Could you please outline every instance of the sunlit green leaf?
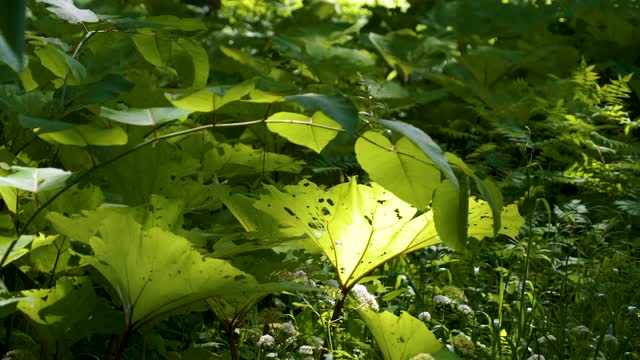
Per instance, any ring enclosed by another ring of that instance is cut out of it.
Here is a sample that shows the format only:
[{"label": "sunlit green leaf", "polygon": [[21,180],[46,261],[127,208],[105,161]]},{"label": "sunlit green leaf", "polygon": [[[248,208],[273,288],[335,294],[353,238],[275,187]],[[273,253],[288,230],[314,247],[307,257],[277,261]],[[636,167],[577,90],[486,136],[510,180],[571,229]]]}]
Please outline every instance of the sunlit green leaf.
[{"label": "sunlit green leaf", "polygon": [[381,119],[372,119],[376,122],[387,128],[397,132],[403,135],[412,141],[424,154],[428,156],[452,183],[456,188],[458,185],[458,181],[442,150],[425,132],[409,124],[399,121],[392,121]]},{"label": "sunlit green leaf", "polygon": [[301,114],[285,112],[280,112],[269,117],[266,121],[268,129],[286,138],[290,141],[297,144],[305,146],[319,153],[333,139],[334,139],[341,130],[340,124],[320,112],[316,112],[311,117]]},{"label": "sunlit green leaf", "polygon": [[23,127],[30,128],[41,138],[47,142],[67,145],[84,146],[94,145],[98,146],[125,145],[128,140],[127,134],[122,128],[115,126],[108,128],[101,128],[88,125],[79,125],[60,122],[20,115],[19,118],[20,123]]},{"label": "sunlit green leaf", "polygon": [[[99,217],[99,225],[89,239],[80,239],[90,244],[95,255],[86,257],[87,261],[105,276],[115,289],[123,305],[126,325],[139,326],[156,317],[173,310],[210,297],[247,293],[258,286],[256,280],[250,275],[236,269],[223,260],[202,257],[185,238],[158,227],[144,227],[135,221],[131,215],[121,211],[104,209],[93,213],[86,213],[90,217]],[[59,221],[61,216],[48,218],[58,226],[60,232],[79,235],[68,226],[74,221]]]},{"label": "sunlit green leaf", "polygon": [[402,312],[399,317],[390,312],[386,311],[378,313],[366,307],[362,306],[358,308],[358,312],[367,325],[374,337],[382,355],[385,360],[407,360],[420,353],[436,353],[442,346],[440,343],[422,321],[412,316],[406,312]]},{"label": "sunlit green leaf", "polygon": [[266,187],[269,193],[254,204],[259,209],[267,212],[283,223],[289,224],[303,231],[320,247],[337,271],[340,283],[347,288],[353,286],[360,279],[374,269],[392,258],[419,248],[439,243],[433,228],[428,226],[429,216],[421,216],[414,218],[417,210],[375,183],[370,186],[358,185],[354,177],[351,182],[338,185],[327,191],[322,190],[312,183],[304,181],[297,185],[285,187],[285,192],[281,192],[270,186]]},{"label": "sunlit green leaf", "polygon": [[332,119],[338,122],[348,133],[353,134],[357,128],[359,123],[358,110],[350,99],[342,96],[331,96],[312,93],[307,94],[286,96],[287,100],[298,104],[308,111],[318,111],[322,112]]},{"label": "sunlit green leaf", "polygon": [[355,149],[358,161],[372,179],[394,193],[398,197],[420,209],[425,209],[430,205],[433,192],[440,181],[440,171],[430,159],[412,142],[408,138],[402,137],[394,145],[383,135],[378,132],[370,131],[361,136],[356,142]]}]

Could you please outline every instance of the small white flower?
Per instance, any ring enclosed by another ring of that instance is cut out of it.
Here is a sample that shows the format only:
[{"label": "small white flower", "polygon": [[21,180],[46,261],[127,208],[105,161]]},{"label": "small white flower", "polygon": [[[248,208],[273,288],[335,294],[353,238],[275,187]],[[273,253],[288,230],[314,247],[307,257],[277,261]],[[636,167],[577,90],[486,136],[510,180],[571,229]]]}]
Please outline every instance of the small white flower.
[{"label": "small white flower", "polygon": [[528,357],[527,360],[545,360],[545,357],[543,355],[537,354],[535,354]]},{"label": "small white flower", "polygon": [[353,287],[352,290],[354,293],[357,301],[364,306],[368,307],[376,312],[379,311],[379,306],[374,295],[370,294],[365,286],[358,284]]},{"label": "small white flower", "polygon": [[320,338],[315,336],[311,336],[311,339],[310,337],[313,346],[316,348],[322,348],[322,347],[324,344],[324,340]]},{"label": "small white flower", "polygon": [[277,357],[277,353],[273,352],[269,352],[271,353],[267,353],[265,356],[268,358],[275,358]]},{"label": "small white flower", "polygon": [[299,353],[308,355],[312,355],[313,353],[313,349],[311,346],[307,345],[302,345],[298,350]]},{"label": "small white flower", "polygon": [[296,335],[296,331],[295,326],[290,322],[286,322],[288,323],[282,323],[281,326],[281,330],[285,333],[289,334],[290,335]]},{"label": "small white flower", "polygon": [[446,305],[451,304],[452,300],[448,297],[443,295],[436,295],[435,297],[434,295],[433,301],[437,304],[441,304]]},{"label": "small white flower", "polygon": [[333,358],[332,354],[325,354],[324,356],[324,360],[333,360]]},{"label": "small white flower", "polygon": [[542,343],[550,342],[554,342],[557,340],[555,336],[549,334],[538,338],[537,342]]},{"label": "small white flower", "polygon": [[410,360],[435,360],[433,356],[431,354],[427,353],[419,353],[410,358]]},{"label": "small white flower", "polygon": [[466,315],[470,314],[472,311],[472,310],[468,305],[464,304],[461,304],[457,306],[457,310]]},{"label": "small white flower", "polygon": [[418,314],[418,318],[421,320],[426,322],[431,320],[431,318],[432,318],[430,313],[425,311]]},{"label": "small white flower", "polygon": [[590,334],[591,332],[589,328],[584,325],[577,325],[579,326],[575,326],[571,331],[579,335],[583,335]]},{"label": "small white flower", "polygon": [[262,347],[269,347],[274,345],[275,341],[275,340],[271,335],[267,334],[263,335],[262,335],[257,343],[257,346]]},{"label": "small white flower", "polygon": [[606,334],[604,338],[604,342],[609,343],[610,343],[613,345],[617,345],[618,343],[618,339],[614,336],[610,334]]}]

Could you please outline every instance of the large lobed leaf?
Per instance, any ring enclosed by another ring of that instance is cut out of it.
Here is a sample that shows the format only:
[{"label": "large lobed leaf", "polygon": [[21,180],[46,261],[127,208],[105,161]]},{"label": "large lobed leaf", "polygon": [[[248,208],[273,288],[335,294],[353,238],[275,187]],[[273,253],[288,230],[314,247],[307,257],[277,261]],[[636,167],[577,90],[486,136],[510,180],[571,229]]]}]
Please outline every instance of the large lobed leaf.
[{"label": "large lobed leaf", "polygon": [[173,226],[165,220],[176,216],[163,216],[162,212],[167,212],[158,206],[171,206],[170,201],[156,203],[153,210],[145,216],[146,225],[141,225],[135,218],[141,216],[136,208],[102,208],[92,212],[87,212],[85,218],[71,219],[57,213],[49,213],[48,218],[59,232],[90,245],[94,252],[94,256],[83,256],[85,260],[99,271],[114,287],[121,300],[125,313],[126,325],[136,327],[156,317],[191,303],[211,297],[240,296],[259,290],[259,285],[254,277],[235,268],[224,260],[203,257],[188,240],[171,232],[167,228]]},{"label": "large lobed leaf", "polygon": [[269,194],[262,197],[255,205],[258,209],[268,212],[279,221],[301,229],[317,243],[337,271],[339,280],[343,287],[349,288],[376,267],[397,256],[423,247],[439,243],[435,229],[430,224],[430,213],[415,217],[417,210],[375,183],[371,186],[359,185],[354,177],[351,182],[342,184],[326,191],[307,181],[303,181],[297,185],[285,187],[285,192],[281,192],[272,186],[267,186]]}]

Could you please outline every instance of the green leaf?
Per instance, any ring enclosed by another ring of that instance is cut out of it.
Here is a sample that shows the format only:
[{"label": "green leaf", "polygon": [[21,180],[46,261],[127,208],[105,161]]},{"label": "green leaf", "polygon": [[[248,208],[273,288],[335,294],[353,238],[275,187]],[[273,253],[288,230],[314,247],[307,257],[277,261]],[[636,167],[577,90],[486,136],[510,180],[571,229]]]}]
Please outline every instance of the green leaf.
[{"label": "green leaf", "polygon": [[281,112],[272,115],[265,121],[269,130],[282,136],[294,143],[305,146],[319,153],[329,142],[335,138],[342,129],[339,124],[321,112],[316,112],[311,117],[301,114],[285,112]]},{"label": "green leaf", "polygon": [[206,51],[198,41],[187,38],[179,38],[172,49],[174,61],[174,66],[184,83],[194,88],[201,88],[207,84],[209,73],[209,57]]},{"label": "green leaf", "polygon": [[0,14],[0,63],[4,62],[16,72],[20,72],[26,64],[24,55],[26,22],[26,0],[7,0],[3,2],[3,10]]},{"label": "green leaf", "polygon": [[132,125],[143,126],[155,126],[178,119],[183,119],[187,116],[192,113],[192,111],[175,108],[159,108],[137,109],[130,109],[123,111],[114,110],[104,107],[100,108],[99,116],[118,122]]},{"label": "green leaf", "polygon": [[458,187],[458,180],[440,147],[423,131],[409,124],[399,121],[392,121],[381,119],[372,119],[376,122],[391,130],[395,131],[403,135],[412,141],[423,153],[427,155],[444,174],[455,187]]},{"label": "green leaf", "polygon": [[314,184],[304,180],[296,186],[285,186],[285,192],[281,192],[271,186],[267,186],[269,194],[261,197],[255,205],[258,209],[267,212],[280,222],[296,227],[307,234],[322,250],[337,271],[340,283],[346,288],[353,286],[363,277],[378,266],[398,256],[423,247],[439,243],[434,227],[429,225],[430,215],[424,215],[414,218],[417,210],[374,182],[371,187],[359,185],[353,177],[351,182],[338,185],[327,191],[321,190]]},{"label": "green leaf", "polygon": [[55,352],[64,357],[64,352],[71,356],[69,347],[78,341],[92,334],[110,334],[120,332],[122,328],[121,313],[112,309],[111,304],[105,299],[95,294],[92,283],[88,277],[71,278],[66,277],[58,279],[54,288],[22,291],[22,295],[32,298],[32,300],[20,302],[18,308],[31,322],[44,342],[43,346],[45,351]]},{"label": "green leaf", "polygon": [[42,233],[37,236],[33,235],[20,235],[16,240],[16,237],[4,236],[0,236],[0,254],[5,254],[13,241],[17,241],[16,242],[7,257],[3,265],[3,267],[22,257],[27,254],[32,250],[51,244],[59,236],[57,235],[46,236]]},{"label": "green leaf", "polygon": [[39,57],[41,64],[59,78],[64,79],[70,70],[71,76],[71,84],[79,84],[86,76],[86,70],[82,64],[75,59],[53,45],[46,45],[48,46],[36,48],[33,52]]},{"label": "green leaf", "polygon": [[400,198],[420,209],[426,209],[431,203],[433,192],[440,182],[440,172],[433,162],[410,140],[405,137],[400,138],[395,144],[391,144],[388,138],[377,132],[369,131],[356,140],[355,149],[358,161],[373,180],[380,184]]},{"label": "green leaf", "polygon": [[67,145],[82,146],[100,146],[123,145],[127,144],[128,138],[126,132],[121,128],[117,126],[109,128],[100,128],[89,125],[81,125],[52,121],[44,119],[36,118],[20,114],[19,121],[23,127],[30,128],[41,138],[47,142]]},{"label": "green leaf", "polygon": [[387,360],[407,360],[420,353],[435,353],[443,347],[431,331],[430,331],[422,321],[403,311],[399,317],[390,312],[386,311],[378,313],[366,307],[362,306],[358,308],[358,312],[373,335],[384,359]]},{"label": "green leaf", "polygon": [[201,162],[204,173],[211,174],[215,173],[219,178],[228,178],[236,176],[243,176],[259,174],[276,171],[292,173],[301,173],[304,162],[283,154],[267,152],[263,149],[255,149],[248,145],[239,143],[233,145],[221,143],[205,153]]},{"label": "green leaf", "polygon": [[329,117],[340,123],[343,129],[350,134],[354,134],[359,124],[359,118],[357,109],[351,100],[343,96],[339,96],[335,95],[331,96],[312,93],[284,97],[288,100],[298,104],[308,111],[321,111]]},{"label": "green leaf", "polygon": [[466,195],[460,192],[460,189],[452,184],[448,179],[446,179],[436,188],[433,201],[434,222],[438,233],[443,243],[455,250],[461,252],[465,251],[468,234],[467,223],[468,213],[461,204],[462,201],[467,201]]},{"label": "green leaf", "polygon": [[36,193],[44,191],[55,190],[63,187],[72,173],[64,170],[53,168],[33,168],[18,166],[10,166],[10,175],[0,176],[0,186],[6,186],[22,190]]},{"label": "green leaf", "polygon": [[194,18],[179,18],[175,16],[169,15],[162,15],[160,16],[147,17],[145,20],[146,23],[155,24],[159,24],[170,29],[178,30],[183,31],[194,31],[207,30],[207,28],[201,20]]},{"label": "green leaf", "polygon": [[518,234],[520,229],[526,220],[519,215],[517,204],[511,204],[503,208],[501,213],[502,225],[496,229],[493,219],[492,209],[486,201],[469,198],[469,236],[481,240],[486,237],[494,237],[499,233],[515,238]]},{"label": "green leaf", "polygon": [[48,10],[56,15],[61,19],[73,24],[84,22],[98,22],[99,20],[97,15],[92,10],[80,9],[76,7],[72,0],[36,0],[39,2],[52,5],[46,8]]},{"label": "green leaf", "polygon": [[194,111],[207,112],[217,111],[227,104],[241,99],[255,88],[256,79],[251,79],[236,85],[223,91],[219,91],[220,89],[215,87],[203,89],[193,92],[185,94],[177,93],[169,93],[165,94],[166,98],[175,106],[182,109]]},{"label": "green leaf", "polygon": [[503,206],[503,199],[500,190],[496,184],[489,179],[483,180],[478,177],[472,169],[468,166],[459,158],[455,155],[450,153],[446,153],[446,156],[450,164],[458,167],[466,175],[472,178],[481,194],[488,203],[492,211],[492,217],[494,220],[494,236],[499,233],[501,226],[501,216],[500,216]]},{"label": "green leaf", "polygon": [[167,66],[165,58],[162,55],[159,50],[157,42],[167,42],[157,38],[157,37],[152,34],[134,34],[131,38],[135,45],[138,50],[145,60],[159,68],[163,68]]},{"label": "green leaf", "polygon": [[[254,277],[235,268],[225,261],[219,259],[203,258],[187,239],[158,227],[141,226],[130,213],[136,209],[115,210],[104,208],[96,211],[86,213],[91,222],[99,222],[93,236],[79,240],[90,243],[95,255],[83,257],[94,267],[112,284],[120,298],[125,312],[125,321],[128,326],[136,327],[166,313],[209,297],[246,294],[259,287]],[[74,220],[66,221],[59,215],[47,217],[65,235],[80,235],[73,227]],[[149,216],[157,218],[157,208]]]},{"label": "green leaf", "polygon": [[203,184],[200,161],[185,152],[178,149],[174,144],[162,142],[141,149],[95,172],[96,182],[100,184],[104,192],[111,194],[112,201],[132,205],[146,203],[152,194],[160,195],[171,199],[183,201],[188,208],[197,207],[209,202],[214,197],[209,188]]}]

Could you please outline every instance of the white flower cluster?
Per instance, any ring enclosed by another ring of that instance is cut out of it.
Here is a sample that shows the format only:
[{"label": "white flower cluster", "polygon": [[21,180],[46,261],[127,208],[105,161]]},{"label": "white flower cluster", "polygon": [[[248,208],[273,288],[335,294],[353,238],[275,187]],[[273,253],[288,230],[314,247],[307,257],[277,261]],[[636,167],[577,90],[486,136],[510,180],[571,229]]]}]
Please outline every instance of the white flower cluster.
[{"label": "white flower cluster", "polygon": [[275,341],[275,340],[271,335],[267,334],[265,334],[260,337],[257,343],[257,346],[260,347],[269,347],[274,345]]},{"label": "white flower cluster", "polygon": [[443,295],[437,295],[435,296],[434,296],[433,300],[436,305],[446,305],[451,304],[452,300],[448,297]]},{"label": "white flower cluster", "polygon": [[527,360],[545,360],[545,357],[543,355],[537,354],[535,354],[528,357]]},{"label": "white flower cluster", "polygon": [[435,359],[431,354],[427,353],[419,353],[410,358],[410,360],[435,360]]},{"label": "white flower cluster", "polygon": [[421,320],[426,322],[431,320],[432,317],[430,313],[425,311],[418,314],[418,318]]},{"label": "white flower cluster", "polygon": [[302,345],[298,350],[299,353],[301,354],[312,355],[313,353],[313,347],[308,345]]},{"label": "white flower cluster", "polygon": [[377,312],[379,311],[379,306],[374,295],[370,294],[365,286],[358,284],[353,287],[352,290],[355,295],[356,300],[361,304]]}]

